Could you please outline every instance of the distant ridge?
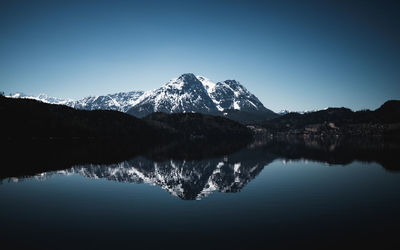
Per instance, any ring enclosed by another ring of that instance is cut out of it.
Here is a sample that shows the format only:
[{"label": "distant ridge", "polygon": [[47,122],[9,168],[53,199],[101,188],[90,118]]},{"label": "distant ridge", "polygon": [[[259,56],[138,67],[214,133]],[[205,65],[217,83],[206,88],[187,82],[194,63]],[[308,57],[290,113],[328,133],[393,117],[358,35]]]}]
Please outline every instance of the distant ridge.
[{"label": "distant ridge", "polygon": [[289,113],[273,119],[264,121],[261,125],[270,133],[280,135],[318,136],[320,137],[329,136],[377,136],[396,137],[400,136],[400,100],[391,100],[386,102],[380,107],[374,111],[366,110],[357,111],[355,112],[347,108],[331,108],[302,114],[298,113]]},{"label": "distant ridge", "polygon": [[75,101],[71,99],[64,99],[51,97],[45,94],[33,95],[29,95],[22,93],[15,93],[7,97],[15,98],[32,99],[46,103],[64,105],[78,109],[87,110],[113,110],[117,111],[126,112],[141,95],[143,95],[144,91],[130,91],[98,96],[89,96],[79,100]]},{"label": "distant ridge", "polygon": [[171,80],[161,87],[157,89],[148,91],[139,91],[123,92],[99,96],[90,96],[76,101],[68,99],[68,100],[50,97],[44,94],[34,96],[17,93],[9,96],[15,98],[22,98],[38,100],[47,103],[67,105],[74,108],[86,110],[115,110],[127,113],[140,118],[148,115],[154,112],[173,113],[199,113],[223,116],[244,123],[249,123],[260,122],[264,120],[273,118],[279,115],[264,107],[257,97],[248,91],[245,87],[235,80],[228,80],[215,83],[203,76],[196,76],[191,73],[187,73]]}]

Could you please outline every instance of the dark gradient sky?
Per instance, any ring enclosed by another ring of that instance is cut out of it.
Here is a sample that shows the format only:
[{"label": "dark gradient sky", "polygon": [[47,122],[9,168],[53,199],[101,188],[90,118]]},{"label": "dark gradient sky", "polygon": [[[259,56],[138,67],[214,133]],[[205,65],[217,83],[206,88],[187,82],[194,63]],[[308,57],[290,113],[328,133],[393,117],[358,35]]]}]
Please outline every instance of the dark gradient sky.
[{"label": "dark gradient sky", "polygon": [[149,90],[159,87],[170,79],[187,72],[203,75],[214,81],[237,79],[261,100],[265,106],[275,111],[283,109],[295,110],[316,109],[332,106],[345,106],[356,110],[364,108],[374,109],[389,99],[400,99],[400,9],[396,1],[353,2],[345,1],[153,1],[2,1],[0,3],[0,89],[6,93],[21,92],[29,94],[45,93],[52,96],[77,99],[89,95],[95,95],[134,90]]}]

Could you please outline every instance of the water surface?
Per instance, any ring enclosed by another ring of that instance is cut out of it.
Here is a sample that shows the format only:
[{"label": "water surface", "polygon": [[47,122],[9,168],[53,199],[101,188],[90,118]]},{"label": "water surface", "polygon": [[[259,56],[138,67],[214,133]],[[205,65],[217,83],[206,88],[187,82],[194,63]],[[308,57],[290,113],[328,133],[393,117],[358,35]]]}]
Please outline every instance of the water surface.
[{"label": "water surface", "polygon": [[[320,154],[302,152],[304,148],[293,151],[293,147],[278,145],[278,147],[253,146],[224,155],[189,159],[150,159],[151,157],[137,156],[125,161],[112,164],[84,164],[65,169],[40,173],[30,177],[5,177],[0,186],[0,198],[1,242],[6,249],[18,248],[41,249],[70,248],[91,249],[125,247],[142,249],[147,248],[161,249],[172,248],[242,249],[247,248],[255,249],[304,247],[315,248],[339,247],[344,248],[374,247],[382,249],[399,249],[397,238],[400,228],[400,174],[392,163],[388,169],[377,160],[362,161],[358,159],[344,161],[340,154],[321,160]],[[318,161],[311,155],[318,155]]]}]

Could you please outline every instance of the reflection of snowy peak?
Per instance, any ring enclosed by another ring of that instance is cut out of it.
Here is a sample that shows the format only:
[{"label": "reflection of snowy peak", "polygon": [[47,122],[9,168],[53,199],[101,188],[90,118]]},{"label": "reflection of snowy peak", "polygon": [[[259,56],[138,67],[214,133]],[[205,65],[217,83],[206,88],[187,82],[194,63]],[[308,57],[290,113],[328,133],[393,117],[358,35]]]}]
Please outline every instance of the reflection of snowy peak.
[{"label": "reflection of snowy peak", "polygon": [[159,186],[166,190],[173,195],[186,200],[202,199],[214,191],[227,192],[238,192],[248,183],[257,176],[263,168],[265,164],[250,162],[233,162],[228,158],[203,160],[197,161],[177,161],[173,160],[161,162],[154,162],[142,157],[138,157],[132,160],[106,166],[104,165],[94,165],[76,166],[71,169],[45,173],[35,176],[39,179],[44,179],[56,174],[70,175],[71,174],[78,174],[90,178],[103,178],[114,181],[137,183],[146,183]]}]

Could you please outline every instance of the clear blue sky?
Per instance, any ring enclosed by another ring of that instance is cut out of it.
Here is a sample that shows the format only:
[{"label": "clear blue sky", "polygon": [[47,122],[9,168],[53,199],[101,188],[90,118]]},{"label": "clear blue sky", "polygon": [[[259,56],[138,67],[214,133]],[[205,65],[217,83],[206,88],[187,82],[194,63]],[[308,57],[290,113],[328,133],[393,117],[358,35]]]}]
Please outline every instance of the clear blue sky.
[{"label": "clear blue sky", "polygon": [[230,79],[238,80],[261,100],[267,108],[277,111],[282,109],[297,110],[324,108],[330,106],[345,106],[356,110],[364,108],[374,109],[389,99],[400,99],[400,9],[395,1],[356,2],[344,1],[245,1],[105,1],[2,1],[0,3],[0,90],[6,93],[23,92],[29,94],[45,93],[56,97],[77,99],[86,96],[134,90],[149,90],[159,87],[172,78],[188,72],[203,75],[215,81]]}]

